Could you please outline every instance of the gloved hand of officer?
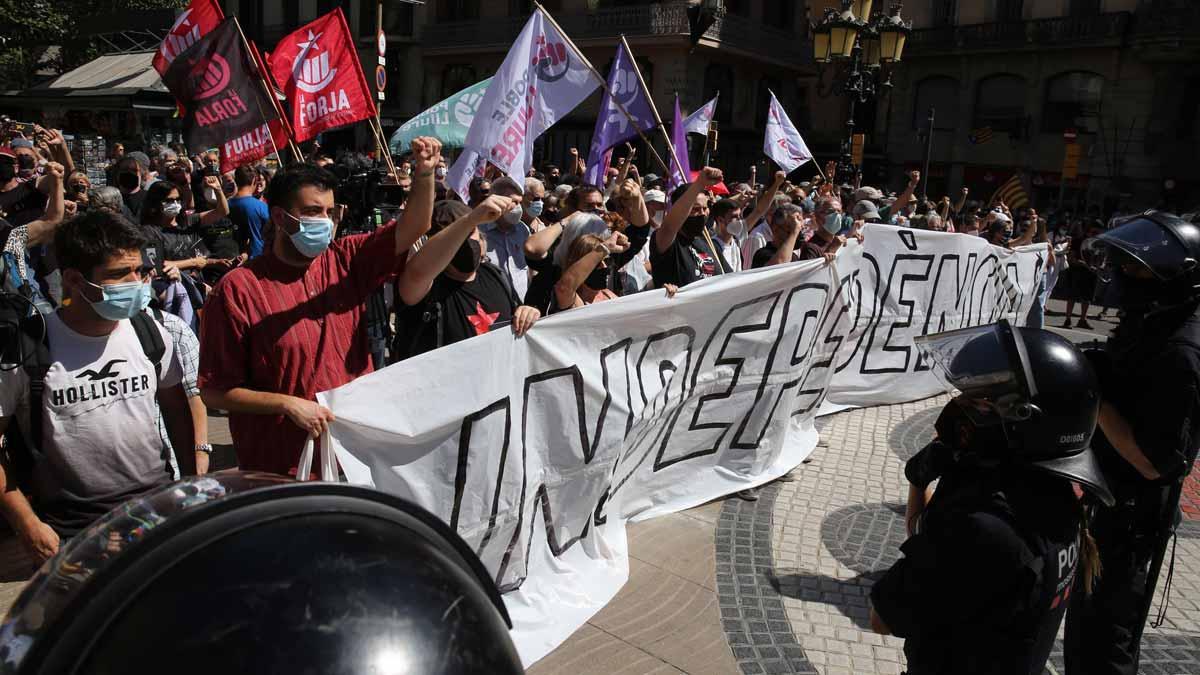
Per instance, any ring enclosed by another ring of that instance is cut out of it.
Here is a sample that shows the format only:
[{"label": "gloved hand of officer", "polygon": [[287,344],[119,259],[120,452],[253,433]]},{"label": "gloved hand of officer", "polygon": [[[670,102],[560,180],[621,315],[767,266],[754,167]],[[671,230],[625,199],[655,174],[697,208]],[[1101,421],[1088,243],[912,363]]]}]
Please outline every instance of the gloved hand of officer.
[{"label": "gloved hand of officer", "polygon": [[923,490],[931,483],[942,476],[953,464],[953,452],[951,447],[936,438],[927,445],[913,457],[906,462],[904,471],[906,479],[913,485]]}]

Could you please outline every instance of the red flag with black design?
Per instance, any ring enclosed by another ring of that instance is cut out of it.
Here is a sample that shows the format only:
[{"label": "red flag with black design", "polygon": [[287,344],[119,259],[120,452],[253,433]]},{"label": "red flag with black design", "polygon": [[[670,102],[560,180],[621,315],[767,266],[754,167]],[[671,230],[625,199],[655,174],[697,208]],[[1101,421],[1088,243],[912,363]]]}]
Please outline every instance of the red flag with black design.
[{"label": "red flag with black design", "polygon": [[165,75],[172,61],[180,54],[218,26],[225,17],[216,0],[193,0],[178,17],[153,57],[152,65],[160,75]]},{"label": "red flag with black design", "polygon": [[176,57],[163,77],[163,82],[175,97],[184,115],[184,128],[187,144],[193,148],[221,147],[229,140],[260,132],[266,124],[279,117],[275,107],[267,97],[261,81],[255,77],[252,56],[247,52],[234,19],[223,20],[219,26]]},{"label": "red flag with black design", "polygon": [[[220,154],[221,160],[220,171],[226,172],[259,160],[274,152],[282,152],[293,135],[285,117],[276,117],[253,131],[225,141]],[[272,80],[264,58],[255,43],[248,42],[257,71],[253,77],[263,78],[268,82],[270,94],[279,98],[278,87]]]},{"label": "red flag with black design", "polygon": [[326,130],[364,120],[376,115],[375,105],[354,46],[354,41],[340,7],[317,19],[282,39],[271,54],[269,60],[272,73],[291,105],[291,121],[295,140],[301,142],[312,138]]}]

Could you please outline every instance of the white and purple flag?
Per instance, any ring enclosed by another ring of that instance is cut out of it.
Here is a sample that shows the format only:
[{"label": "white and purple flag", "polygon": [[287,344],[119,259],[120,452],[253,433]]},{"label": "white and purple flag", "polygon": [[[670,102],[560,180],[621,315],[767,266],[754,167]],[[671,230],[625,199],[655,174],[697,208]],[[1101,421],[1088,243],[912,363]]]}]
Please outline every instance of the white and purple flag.
[{"label": "white and purple flag", "polygon": [[588,158],[585,182],[602,186],[611,155],[611,148],[638,136],[638,131],[653,129],[656,125],[648,94],[642,85],[636,63],[625,47],[624,43],[620,43],[608,77],[608,88],[611,95],[604,95],[599,111]]},{"label": "white and purple flag", "polygon": [[532,164],[534,141],[552,125],[568,114],[600,86],[601,82],[570,41],[540,9],[534,11],[491,81],[477,110],[466,137],[461,155],[448,172],[447,184],[460,195],[466,195],[470,180],[490,162],[521,183]]},{"label": "white and purple flag", "polygon": [[676,94],[673,120],[672,125],[672,143],[678,163],[672,161],[671,174],[667,184],[669,194],[677,187],[690,181],[691,177],[690,160],[689,160],[686,130],[680,108],[678,94]]},{"label": "white and purple flag", "polygon": [[694,133],[703,135],[707,135],[709,128],[714,116],[716,107],[719,97],[719,92],[714,98],[695,111],[684,120],[684,127],[688,133]]},{"label": "white and purple flag", "polygon": [[765,137],[764,152],[785,171],[789,173],[814,158],[811,152],[773,93],[769,91],[771,96]]}]

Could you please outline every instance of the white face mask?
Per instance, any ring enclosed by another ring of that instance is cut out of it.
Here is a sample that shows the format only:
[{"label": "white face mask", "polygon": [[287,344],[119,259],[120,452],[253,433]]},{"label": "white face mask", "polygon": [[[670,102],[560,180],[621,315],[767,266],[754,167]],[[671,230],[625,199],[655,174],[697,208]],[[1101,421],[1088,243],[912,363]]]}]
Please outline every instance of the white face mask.
[{"label": "white face mask", "polygon": [[651,220],[656,227],[662,225],[664,215],[664,211],[658,211],[651,216]]},{"label": "white face mask", "polygon": [[182,209],[180,202],[176,201],[165,202],[162,210],[165,215],[172,217],[178,216],[181,213]]},{"label": "white face mask", "polygon": [[732,219],[725,228],[727,232],[736,238],[742,238],[745,234],[746,225],[743,219]]}]

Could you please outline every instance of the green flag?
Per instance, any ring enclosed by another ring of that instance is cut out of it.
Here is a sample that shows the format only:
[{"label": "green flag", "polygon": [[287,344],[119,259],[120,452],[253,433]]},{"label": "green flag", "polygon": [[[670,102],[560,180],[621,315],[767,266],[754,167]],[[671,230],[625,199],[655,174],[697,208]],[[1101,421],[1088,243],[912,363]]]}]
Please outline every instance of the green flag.
[{"label": "green flag", "polygon": [[458,148],[462,146],[475,115],[478,106],[492,78],[488,78],[456,93],[412,118],[394,132],[389,142],[391,153],[400,154],[408,150],[412,139],[422,136],[431,136],[439,139],[445,148]]}]

